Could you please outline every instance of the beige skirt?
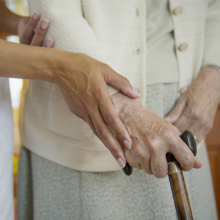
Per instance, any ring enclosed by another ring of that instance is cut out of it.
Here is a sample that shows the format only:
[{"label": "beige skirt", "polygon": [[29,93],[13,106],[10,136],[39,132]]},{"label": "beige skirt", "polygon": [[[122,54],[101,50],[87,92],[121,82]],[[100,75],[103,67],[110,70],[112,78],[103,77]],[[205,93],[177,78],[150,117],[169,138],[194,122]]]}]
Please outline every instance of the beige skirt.
[{"label": "beige skirt", "polygon": [[[176,220],[177,218],[168,178],[158,179],[153,176],[148,175],[142,171],[135,169],[133,173],[130,177],[124,175],[122,171],[99,173],[83,172],[75,170],[56,164],[33,153],[23,147],[21,151],[19,169],[18,184],[17,215],[19,220],[119,220]],[[211,176],[205,143],[203,143],[198,153],[199,157],[203,163],[203,167],[198,170],[192,170],[184,174],[193,213],[195,220],[216,220],[217,218]],[[166,115],[174,105],[178,94],[178,84],[160,84],[147,87],[147,108],[162,116]]]}]

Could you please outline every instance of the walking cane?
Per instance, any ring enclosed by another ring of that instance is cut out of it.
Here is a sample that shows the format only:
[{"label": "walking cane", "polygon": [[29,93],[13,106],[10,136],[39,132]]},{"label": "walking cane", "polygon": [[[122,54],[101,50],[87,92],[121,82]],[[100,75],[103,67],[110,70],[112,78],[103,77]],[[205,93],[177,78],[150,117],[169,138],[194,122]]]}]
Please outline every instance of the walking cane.
[{"label": "walking cane", "polygon": [[[175,158],[171,153],[167,153],[166,158],[167,156],[168,168],[168,172],[170,184],[176,209],[178,220],[193,220],[193,217],[191,208],[185,183],[185,182],[182,170],[178,162]],[[193,153],[195,157],[196,156],[197,150],[196,143],[193,136],[191,132],[187,131],[184,131],[180,136],[180,137],[186,144],[190,149]],[[126,175],[131,175],[133,168],[127,163],[124,169],[123,170]]]}]

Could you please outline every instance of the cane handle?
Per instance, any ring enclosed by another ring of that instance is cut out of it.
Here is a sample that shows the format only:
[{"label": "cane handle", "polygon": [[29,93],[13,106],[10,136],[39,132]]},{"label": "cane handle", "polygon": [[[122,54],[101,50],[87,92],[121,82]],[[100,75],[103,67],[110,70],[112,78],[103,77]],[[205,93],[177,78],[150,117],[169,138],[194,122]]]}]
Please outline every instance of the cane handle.
[{"label": "cane handle", "polygon": [[[197,153],[197,149],[196,142],[194,138],[194,137],[190,131],[186,130],[180,135],[180,137],[185,144],[187,145],[194,155],[195,157]],[[176,160],[172,153],[167,153],[167,155],[166,155],[168,163],[176,161]]]}]

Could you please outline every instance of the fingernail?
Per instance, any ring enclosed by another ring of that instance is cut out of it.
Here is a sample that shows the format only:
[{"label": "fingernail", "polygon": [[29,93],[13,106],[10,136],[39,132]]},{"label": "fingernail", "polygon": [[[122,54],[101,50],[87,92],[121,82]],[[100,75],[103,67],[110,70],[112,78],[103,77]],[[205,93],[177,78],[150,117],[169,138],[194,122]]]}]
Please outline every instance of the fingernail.
[{"label": "fingernail", "polygon": [[33,19],[35,20],[39,19],[40,15],[38,12],[35,12],[32,16]]},{"label": "fingernail", "polygon": [[125,167],[125,163],[121,158],[117,158],[117,161],[120,167],[123,168]]},{"label": "fingernail", "polygon": [[141,95],[138,91],[133,88],[133,94],[140,97]]},{"label": "fingernail", "polygon": [[53,39],[49,38],[47,38],[46,41],[45,46],[47,47],[51,47],[53,43]]},{"label": "fingernail", "polygon": [[131,148],[131,143],[130,145],[129,141],[125,140],[123,140],[123,144],[124,144],[126,148],[130,150]]},{"label": "fingernail", "polygon": [[49,25],[49,21],[46,19],[44,19],[41,23],[41,28],[45,30],[46,29],[47,29]]}]

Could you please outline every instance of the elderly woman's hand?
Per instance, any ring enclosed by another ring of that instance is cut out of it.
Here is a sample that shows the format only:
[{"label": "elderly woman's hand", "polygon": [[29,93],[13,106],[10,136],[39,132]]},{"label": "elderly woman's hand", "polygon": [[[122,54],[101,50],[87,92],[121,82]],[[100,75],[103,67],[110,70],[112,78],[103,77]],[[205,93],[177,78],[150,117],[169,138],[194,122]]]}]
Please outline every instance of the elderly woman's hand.
[{"label": "elderly woman's hand", "polygon": [[180,132],[177,128],[154,113],[144,108],[140,101],[137,99],[131,99],[127,97],[120,93],[112,95],[112,100],[120,118],[128,131],[131,137],[132,141],[132,146],[131,150],[124,149],[125,155],[127,160],[130,165],[134,167],[139,169],[143,169],[146,173],[155,175],[155,177],[162,178],[166,176],[168,172],[168,168],[167,164],[166,155],[167,152],[171,152],[179,162],[183,170],[187,171],[193,168],[200,168],[202,165],[198,158],[193,155],[186,144],[182,141],[180,137]]},{"label": "elderly woman's hand", "polygon": [[213,126],[213,122],[214,118],[218,105],[220,101],[220,73],[212,67],[206,67],[202,69],[197,78],[188,88],[181,96],[178,100],[175,106],[166,118],[166,120],[170,122],[178,128],[182,133],[185,129],[191,131],[196,137],[198,142],[202,141]]}]

